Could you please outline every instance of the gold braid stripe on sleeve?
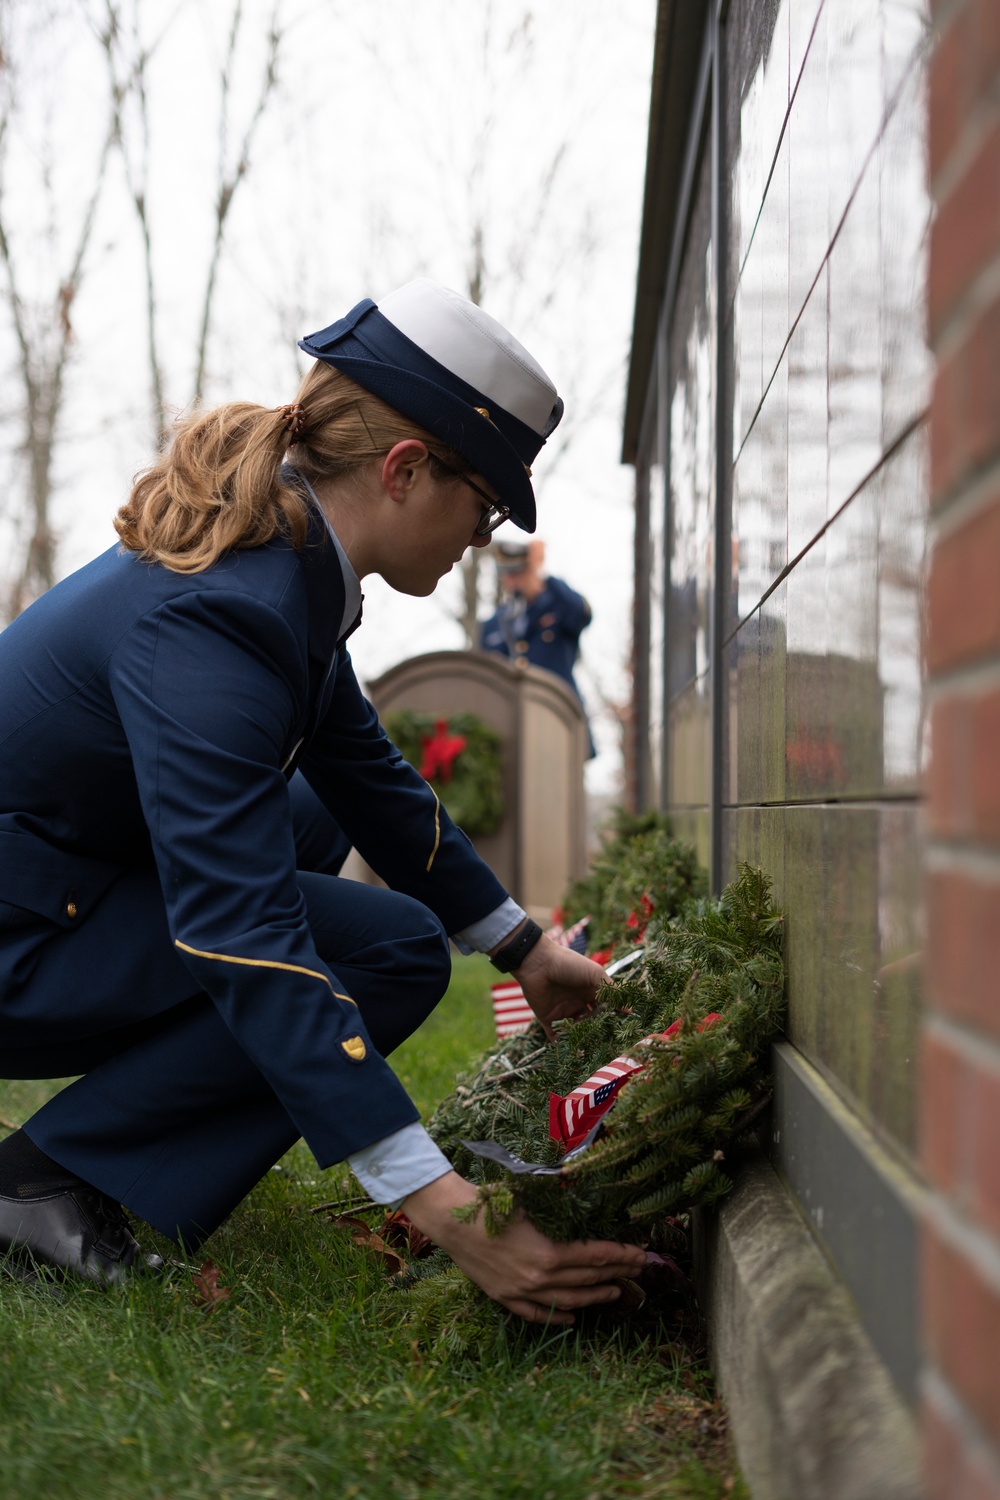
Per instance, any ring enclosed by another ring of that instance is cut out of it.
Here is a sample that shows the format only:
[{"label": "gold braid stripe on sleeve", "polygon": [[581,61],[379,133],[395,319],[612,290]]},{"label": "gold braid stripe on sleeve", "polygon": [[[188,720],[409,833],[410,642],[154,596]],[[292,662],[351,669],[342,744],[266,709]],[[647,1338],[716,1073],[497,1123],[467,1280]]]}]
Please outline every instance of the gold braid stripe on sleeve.
[{"label": "gold braid stripe on sleeve", "polygon": [[192,947],[179,940],[175,940],[175,946],[191,955],[212,960],[246,966],[267,968],[297,973],[319,979],[329,986],[334,996],[356,1006],[356,1002],[348,995],[335,991],[327,976],[319,972],[300,966],[276,961],[255,959],[214,953]]},{"label": "gold braid stripe on sleeve", "polygon": [[433,794],[435,798],[435,838],[434,845],[426,866],[426,870],[429,874],[440,843],[440,808],[441,804],[436,792],[431,788]]}]

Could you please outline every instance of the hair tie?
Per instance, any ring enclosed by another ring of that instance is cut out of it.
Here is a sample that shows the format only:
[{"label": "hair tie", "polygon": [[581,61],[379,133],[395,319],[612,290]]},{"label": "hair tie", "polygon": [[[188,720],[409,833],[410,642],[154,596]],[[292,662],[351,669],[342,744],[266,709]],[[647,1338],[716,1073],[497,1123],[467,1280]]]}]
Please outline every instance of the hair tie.
[{"label": "hair tie", "polygon": [[295,402],[274,409],[284,416],[284,424],[293,441],[298,439],[306,424],[306,416],[301,403]]}]

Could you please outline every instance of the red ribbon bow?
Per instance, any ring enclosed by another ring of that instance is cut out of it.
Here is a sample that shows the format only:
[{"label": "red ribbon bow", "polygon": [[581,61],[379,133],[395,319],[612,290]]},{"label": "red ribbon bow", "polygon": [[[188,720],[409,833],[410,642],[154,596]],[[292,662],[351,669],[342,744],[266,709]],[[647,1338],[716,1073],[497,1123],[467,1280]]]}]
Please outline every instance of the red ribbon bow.
[{"label": "red ribbon bow", "polygon": [[419,769],[421,776],[427,781],[437,778],[445,782],[450,781],[455,761],[465,748],[467,743],[466,737],[461,735],[448,735],[448,720],[442,719],[437,721],[433,735],[421,735],[423,753]]},{"label": "red ribbon bow", "polygon": [[630,931],[636,931],[637,941],[642,942],[649,919],[654,909],[653,904],[645,892],[640,900],[641,920],[635,909],[630,912],[626,922],[626,928]]}]

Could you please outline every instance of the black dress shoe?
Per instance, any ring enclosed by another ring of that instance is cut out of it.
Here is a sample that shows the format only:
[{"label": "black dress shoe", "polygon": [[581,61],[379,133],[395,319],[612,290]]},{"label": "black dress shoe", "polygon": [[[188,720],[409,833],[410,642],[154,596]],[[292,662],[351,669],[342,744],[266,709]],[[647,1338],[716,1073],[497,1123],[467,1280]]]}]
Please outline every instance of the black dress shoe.
[{"label": "black dress shoe", "polygon": [[123,1208],[109,1197],[83,1182],[26,1199],[0,1195],[0,1255],[15,1275],[29,1268],[72,1274],[106,1287],[143,1272],[158,1274],[165,1269],[160,1256],[144,1254],[130,1230]]}]

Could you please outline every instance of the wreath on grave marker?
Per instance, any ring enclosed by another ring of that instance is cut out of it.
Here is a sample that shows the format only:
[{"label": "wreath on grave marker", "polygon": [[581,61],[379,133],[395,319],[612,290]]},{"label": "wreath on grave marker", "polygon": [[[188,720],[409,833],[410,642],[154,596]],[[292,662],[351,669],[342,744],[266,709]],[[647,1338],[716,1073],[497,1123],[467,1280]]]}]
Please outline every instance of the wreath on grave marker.
[{"label": "wreath on grave marker", "polygon": [[[428,1128],[459,1172],[480,1186],[473,1212],[483,1211],[488,1230],[499,1231],[520,1210],[553,1239],[594,1238],[628,1239],[637,1227],[650,1229],[665,1215],[713,1202],[732,1185],[724,1169],[727,1146],[749,1128],[771,1097],[769,1045],[780,1030],[784,1012],[783,919],[772,903],[770,882],[761,870],[745,865],[720,897],[690,901],[676,917],[647,922],[643,960],[601,993],[602,1006],[583,1019],[556,1023],[556,1041],[547,1044],[540,1026],[497,1043],[436,1110]],[[596,1124],[580,1146],[571,1099],[589,1111],[599,1090],[607,1090],[613,1107],[591,1114]]]},{"label": "wreath on grave marker", "polygon": [[687,900],[707,894],[706,873],[699,865],[693,846],[673,836],[668,817],[654,812],[632,814],[618,807],[602,831],[602,842],[585,877],[570,886],[559,917],[568,926],[586,914],[590,919],[588,927],[588,950],[600,963],[642,941],[647,925],[676,917]]},{"label": "wreath on grave marker", "polygon": [[[770,1044],[780,1031],[785,1013],[782,916],[773,904],[770,881],[762,871],[745,864],[719,897],[705,896],[705,877],[690,846],[672,838],[666,818],[618,813],[589,876],[568,893],[560,918],[567,923],[592,909],[595,940],[624,961],[593,953],[613,971],[595,1012],[578,1020],[558,1022],[553,1043],[534,1022],[524,1034],[501,1036],[438,1107],[427,1128],[458,1170],[479,1188],[465,1216],[482,1215],[488,1232],[499,1232],[521,1211],[553,1239],[608,1238],[648,1244],[650,1261],[639,1288],[623,1283],[622,1308],[642,1307],[648,1289],[660,1296],[691,1293],[683,1268],[687,1255],[686,1212],[712,1203],[729,1190],[728,1167],[733,1145],[751,1129],[771,1098]],[[408,1247],[408,1265],[394,1282],[411,1297],[411,1327],[451,1348],[471,1352],[498,1311],[453,1265],[445,1253],[429,1245]]]},{"label": "wreath on grave marker", "polygon": [[415,766],[432,787],[454,822],[471,838],[486,836],[498,830],[504,815],[501,749],[501,736],[475,715],[463,711],[446,717],[402,709],[387,716],[384,728],[407,762]]}]

